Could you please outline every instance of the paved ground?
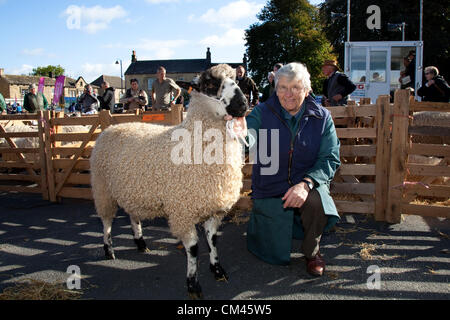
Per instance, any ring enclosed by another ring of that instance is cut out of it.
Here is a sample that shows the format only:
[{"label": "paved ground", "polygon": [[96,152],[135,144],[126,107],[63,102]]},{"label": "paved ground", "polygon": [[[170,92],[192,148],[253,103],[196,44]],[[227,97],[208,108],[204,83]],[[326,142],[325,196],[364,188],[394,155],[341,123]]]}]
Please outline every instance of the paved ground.
[{"label": "paved ground", "polygon": [[[306,273],[304,260],[301,254],[294,252],[291,265],[285,267],[268,265],[260,261],[247,251],[245,237],[246,223],[238,224],[228,221],[223,224],[218,244],[221,261],[230,278],[229,283],[215,282],[208,268],[209,262],[205,239],[201,234],[199,266],[199,277],[206,299],[413,299],[450,299],[450,221],[442,219],[425,219],[415,216],[408,216],[402,224],[390,225],[379,223],[360,215],[348,215],[339,223],[336,231],[323,235],[322,250],[328,263],[326,275],[319,279],[313,278]],[[102,236],[102,224],[95,214],[93,202],[67,199],[60,204],[52,204],[41,199],[39,195],[23,195],[2,193],[0,197],[0,291],[22,279],[31,278],[52,282],[66,282],[68,275],[67,268],[72,265],[79,266],[82,274],[83,299],[187,299],[185,283],[186,264],[184,251],[177,249],[177,242],[169,233],[166,221],[162,219],[144,222],[144,235],[151,250],[150,254],[141,254],[135,249],[128,217],[121,211],[113,226],[113,238],[117,260],[107,261],[103,259]],[[380,268],[380,289],[369,289],[367,285],[368,278],[375,275],[366,272],[372,264]],[[294,240],[294,247],[297,251],[301,243]]]}]

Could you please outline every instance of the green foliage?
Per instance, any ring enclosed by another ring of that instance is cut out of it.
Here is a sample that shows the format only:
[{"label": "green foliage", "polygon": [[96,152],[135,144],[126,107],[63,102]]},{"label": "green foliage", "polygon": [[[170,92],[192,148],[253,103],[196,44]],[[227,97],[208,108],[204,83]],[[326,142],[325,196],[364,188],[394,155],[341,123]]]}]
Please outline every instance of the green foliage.
[{"label": "green foliage", "polygon": [[[403,33],[388,31],[387,23],[406,23],[405,41],[414,41],[419,40],[420,12],[420,1],[400,0],[360,0],[351,2],[351,41],[401,41]],[[449,1],[423,0],[423,30],[424,52],[424,66],[435,65],[448,80],[450,76],[450,61],[449,57],[450,39],[448,35],[450,31],[450,10]],[[322,21],[326,26],[324,30],[334,49],[339,58],[339,62],[343,66],[344,58],[344,43],[347,37],[347,21],[345,17],[335,19],[331,19],[331,12],[347,14],[347,0],[327,0],[322,5],[320,11]],[[381,10],[381,29],[371,31],[366,26],[366,20],[370,15],[365,12],[370,5],[378,5]]]},{"label": "green foliage", "polygon": [[311,75],[312,86],[315,93],[320,93],[322,85],[321,65],[325,59],[333,58],[332,48],[323,31],[318,9],[310,4],[307,0],[270,0],[258,15],[259,22],[252,25],[246,30],[246,51],[249,63],[249,69],[255,82],[261,86],[266,82],[267,73],[272,70],[274,64],[278,63],[301,62],[306,65]]},{"label": "green foliage", "polygon": [[55,77],[62,75],[64,75],[65,71],[65,69],[59,65],[55,66],[49,65],[45,67],[40,67],[34,68],[30,74],[30,75],[37,76],[44,76],[48,77],[51,71]]}]

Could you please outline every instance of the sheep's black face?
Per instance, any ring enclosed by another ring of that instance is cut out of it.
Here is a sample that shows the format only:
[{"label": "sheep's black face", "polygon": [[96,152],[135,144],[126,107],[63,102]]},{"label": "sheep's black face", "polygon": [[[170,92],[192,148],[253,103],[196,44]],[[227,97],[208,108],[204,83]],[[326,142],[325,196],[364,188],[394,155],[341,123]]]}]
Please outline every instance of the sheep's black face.
[{"label": "sheep's black face", "polygon": [[248,102],[245,96],[239,87],[234,81],[229,78],[227,78],[222,81],[221,86],[219,92],[219,97],[221,101],[225,104],[226,108],[228,114],[234,117],[241,117],[245,116],[246,112],[248,109]]}]

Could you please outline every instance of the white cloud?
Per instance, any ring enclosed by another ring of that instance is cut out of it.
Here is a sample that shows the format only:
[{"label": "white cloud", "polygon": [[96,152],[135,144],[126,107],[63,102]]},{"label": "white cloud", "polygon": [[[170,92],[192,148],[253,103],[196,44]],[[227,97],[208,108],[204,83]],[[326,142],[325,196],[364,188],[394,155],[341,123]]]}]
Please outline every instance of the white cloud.
[{"label": "white cloud", "polygon": [[110,23],[114,20],[126,17],[129,14],[119,5],[109,8],[105,8],[99,5],[89,8],[82,6],[71,5],[61,14],[66,17],[67,17],[66,22],[68,29],[75,29],[82,30],[90,34],[94,34],[102,30],[107,29]]},{"label": "white cloud", "polygon": [[22,50],[22,54],[32,56],[39,56],[43,55],[44,51],[44,49],[42,48],[37,48],[33,49],[26,49]]},{"label": "white cloud", "polygon": [[221,47],[236,46],[243,46],[245,43],[244,37],[245,35],[245,30],[241,29],[236,29],[232,28],[227,30],[223,35],[212,35],[200,40],[200,44],[207,46]]},{"label": "white cloud", "polygon": [[189,16],[189,21],[199,20],[197,21],[218,25],[216,24],[226,27],[230,27],[236,22],[243,19],[253,18],[263,7],[265,5],[252,2],[245,0],[240,0],[228,4],[222,7],[217,10],[213,9],[209,9],[206,13],[197,18],[194,16]]},{"label": "white cloud", "polygon": [[34,67],[30,65],[24,64],[20,67],[15,69],[12,69],[10,72],[10,74],[17,75],[27,75],[31,73]]},{"label": "white cloud", "polygon": [[[88,82],[92,82],[100,76],[103,75],[115,76],[120,77],[120,65],[113,63],[106,64],[96,63],[91,63],[87,62],[81,65],[81,70],[77,71],[71,73],[79,75],[82,75],[84,79]],[[130,61],[122,61],[122,74],[124,74],[130,64]]]},{"label": "white cloud", "polygon": [[178,0],[147,0],[145,1],[151,4],[155,4],[168,3],[172,3],[180,1]]}]

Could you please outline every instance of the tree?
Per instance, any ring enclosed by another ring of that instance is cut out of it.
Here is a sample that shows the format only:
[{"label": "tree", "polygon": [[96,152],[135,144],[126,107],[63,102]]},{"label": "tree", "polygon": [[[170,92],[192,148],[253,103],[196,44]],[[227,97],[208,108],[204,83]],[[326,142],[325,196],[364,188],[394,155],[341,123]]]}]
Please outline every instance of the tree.
[{"label": "tree", "polygon": [[30,75],[37,76],[47,76],[47,78],[51,72],[55,77],[62,75],[64,75],[65,71],[65,69],[59,65],[57,66],[47,65],[49,66],[44,67],[40,67],[34,68],[30,74]]},{"label": "tree", "polygon": [[[360,0],[351,2],[351,41],[402,41],[401,32],[393,32],[388,30],[388,23],[406,23],[405,41],[412,41],[419,40],[420,10],[420,1],[402,0]],[[424,66],[435,65],[448,80],[450,76],[450,61],[449,57],[450,39],[448,35],[450,31],[450,6],[448,0],[439,1],[423,0],[423,10]],[[347,25],[346,18],[332,18],[330,12],[346,14],[347,10],[347,0],[327,0],[322,5],[320,11],[325,26],[324,30],[336,53],[339,57],[339,61],[343,66],[344,58],[344,43],[347,38]],[[381,29],[369,30],[366,26],[366,20],[370,15],[365,12],[370,5],[378,5],[381,10]]]},{"label": "tree", "polygon": [[296,61],[304,63],[311,75],[312,86],[315,93],[320,93],[322,85],[321,66],[324,60],[332,58],[332,48],[323,31],[318,9],[310,4],[307,0],[270,0],[257,16],[260,21],[250,26],[245,32],[246,46],[246,51],[249,63],[249,69],[256,84],[263,85],[266,80],[267,73],[272,70],[273,65],[278,62],[287,63]]}]

